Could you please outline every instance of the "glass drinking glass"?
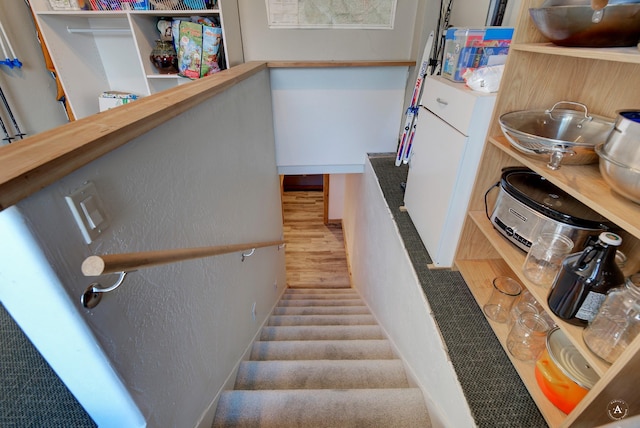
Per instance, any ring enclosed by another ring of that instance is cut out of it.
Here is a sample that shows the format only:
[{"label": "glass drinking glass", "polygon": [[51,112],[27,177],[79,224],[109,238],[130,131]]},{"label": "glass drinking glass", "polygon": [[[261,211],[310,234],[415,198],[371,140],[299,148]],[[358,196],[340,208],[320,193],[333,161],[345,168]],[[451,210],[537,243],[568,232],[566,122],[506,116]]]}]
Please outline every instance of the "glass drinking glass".
[{"label": "glass drinking glass", "polygon": [[501,323],[505,323],[508,319],[511,308],[515,300],[520,294],[522,290],[522,286],[512,278],[504,276],[500,276],[495,278],[492,282],[493,286],[492,292],[490,297],[486,304],[483,306],[483,310],[487,317],[494,321]]}]

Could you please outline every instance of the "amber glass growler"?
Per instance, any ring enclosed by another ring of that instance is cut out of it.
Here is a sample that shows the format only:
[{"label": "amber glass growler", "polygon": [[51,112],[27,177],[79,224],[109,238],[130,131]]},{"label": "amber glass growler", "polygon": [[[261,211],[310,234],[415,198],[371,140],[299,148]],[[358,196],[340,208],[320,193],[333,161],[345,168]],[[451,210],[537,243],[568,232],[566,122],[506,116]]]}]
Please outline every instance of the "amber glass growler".
[{"label": "amber glass growler", "polygon": [[548,295],[548,302],[550,310],[560,318],[572,324],[586,326],[596,315],[609,290],[623,284],[625,279],[615,260],[616,252],[623,239],[618,235],[610,232],[602,232],[595,243],[587,246],[582,252],[572,254],[566,257]]}]

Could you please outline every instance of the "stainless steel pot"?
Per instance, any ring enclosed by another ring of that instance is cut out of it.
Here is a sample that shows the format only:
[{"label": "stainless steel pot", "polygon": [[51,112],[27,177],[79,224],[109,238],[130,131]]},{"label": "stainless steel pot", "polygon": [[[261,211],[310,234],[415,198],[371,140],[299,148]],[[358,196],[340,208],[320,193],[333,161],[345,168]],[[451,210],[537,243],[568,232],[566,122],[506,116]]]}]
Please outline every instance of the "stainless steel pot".
[{"label": "stainless steel pot", "polygon": [[640,3],[630,3],[610,4],[600,10],[593,10],[590,4],[578,5],[563,5],[535,8],[529,8],[530,15],[535,25],[542,34],[554,44],[563,46],[584,47],[612,47],[635,46],[640,38]]},{"label": "stainless steel pot", "polygon": [[[555,170],[559,168],[561,162],[567,164],[588,164],[598,162],[598,157],[594,150],[594,146],[605,141],[613,129],[613,120],[611,119],[589,114],[587,107],[583,104],[567,101],[562,101],[553,105],[550,109],[517,111],[506,113],[499,118],[499,123],[504,134],[513,147],[526,154],[541,159],[548,159],[548,167]],[[559,108],[557,107],[564,104],[580,107],[583,111]]]}]

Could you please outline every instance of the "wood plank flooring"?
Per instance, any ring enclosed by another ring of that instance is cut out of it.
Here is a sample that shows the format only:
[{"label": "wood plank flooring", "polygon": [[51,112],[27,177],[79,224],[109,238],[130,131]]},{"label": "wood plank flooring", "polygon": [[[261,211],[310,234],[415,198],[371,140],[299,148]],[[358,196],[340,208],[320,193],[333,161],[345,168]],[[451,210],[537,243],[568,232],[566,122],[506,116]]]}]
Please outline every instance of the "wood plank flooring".
[{"label": "wood plank flooring", "polygon": [[337,224],[325,225],[323,221],[323,191],[288,191],[283,193],[284,237],[286,244],[286,257],[287,283],[290,288],[351,288],[341,225]]}]

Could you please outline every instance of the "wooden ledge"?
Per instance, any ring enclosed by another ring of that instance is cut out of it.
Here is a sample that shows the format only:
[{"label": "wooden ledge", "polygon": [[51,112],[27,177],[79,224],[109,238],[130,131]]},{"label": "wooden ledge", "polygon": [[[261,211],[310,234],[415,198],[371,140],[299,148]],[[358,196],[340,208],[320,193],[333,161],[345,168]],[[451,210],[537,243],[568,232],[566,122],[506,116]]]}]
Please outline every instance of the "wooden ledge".
[{"label": "wooden ledge", "polygon": [[373,60],[373,61],[366,60],[358,61],[345,61],[338,60],[334,61],[267,61],[267,67],[272,68],[342,68],[351,67],[395,67],[402,66],[409,67],[417,65],[415,61],[404,61],[400,60],[382,61]]},{"label": "wooden ledge", "polygon": [[110,110],[92,115],[31,136],[0,148],[0,212],[98,158],[223,91],[267,68],[387,67],[394,66],[415,66],[414,61],[254,61],[238,65],[211,76],[144,97],[132,103]]}]

